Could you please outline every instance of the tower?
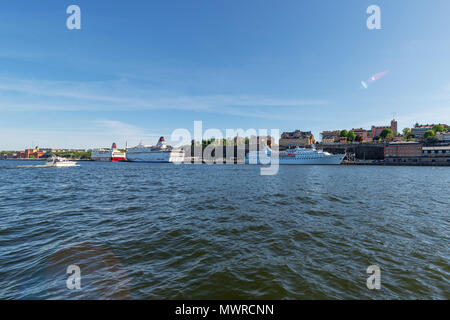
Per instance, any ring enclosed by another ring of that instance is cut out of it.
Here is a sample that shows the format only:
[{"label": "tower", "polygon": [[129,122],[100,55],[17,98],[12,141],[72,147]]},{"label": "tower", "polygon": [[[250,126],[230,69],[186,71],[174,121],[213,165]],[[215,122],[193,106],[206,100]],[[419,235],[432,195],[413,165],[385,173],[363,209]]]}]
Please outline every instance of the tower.
[{"label": "tower", "polygon": [[396,120],[394,119],[392,120],[391,121],[391,129],[395,137],[397,134],[398,124]]}]

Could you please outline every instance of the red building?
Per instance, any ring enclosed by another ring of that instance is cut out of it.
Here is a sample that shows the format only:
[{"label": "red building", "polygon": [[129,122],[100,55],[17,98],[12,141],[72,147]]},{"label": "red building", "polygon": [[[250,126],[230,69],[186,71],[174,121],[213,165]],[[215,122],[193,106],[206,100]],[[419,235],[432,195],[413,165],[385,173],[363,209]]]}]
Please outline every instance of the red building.
[{"label": "red building", "polygon": [[397,121],[393,119],[392,121],[391,119],[391,125],[389,126],[372,126],[371,130],[369,132],[368,137],[371,138],[380,137],[381,132],[386,129],[391,129],[393,133],[394,136],[397,135],[398,129],[398,125]]},{"label": "red building", "polygon": [[401,142],[395,143],[395,142],[385,146],[385,161],[388,163],[398,163],[421,164],[444,165],[450,165],[450,146],[442,146],[424,147],[422,143],[414,142]]},{"label": "red building", "polygon": [[397,121],[395,119],[391,120],[390,126],[372,126],[370,130],[366,130],[362,128],[352,129],[352,130],[356,135],[359,139],[357,139],[361,142],[372,142],[374,138],[379,137],[383,131],[383,130],[387,129],[391,129],[393,133],[394,136],[396,136],[398,131],[398,125]]},{"label": "red building", "polygon": [[423,157],[422,162],[424,162],[436,164],[445,164],[450,165],[450,146],[434,146],[432,147],[423,147]]},{"label": "red building", "polygon": [[422,155],[422,150],[423,146],[421,143],[413,142],[400,142],[398,143],[391,143],[385,147],[384,153],[385,155],[385,160],[388,162],[407,162],[405,161],[419,162],[413,160],[418,160]]},{"label": "red building", "polygon": [[357,136],[359,141],[362,142],[368,142],[368,131],[362,128],[357,128],[359,129],[352,129],[352,130],[356,135]]},{"label": "red building", "polygon": [[39,148],[37,147],[34,149],[27,149],[24,151],[18,152],[17,157],[23,159],[27,159],[34,158],[38,159],[42,157],[44,153],[44,152],[39,151]]}]

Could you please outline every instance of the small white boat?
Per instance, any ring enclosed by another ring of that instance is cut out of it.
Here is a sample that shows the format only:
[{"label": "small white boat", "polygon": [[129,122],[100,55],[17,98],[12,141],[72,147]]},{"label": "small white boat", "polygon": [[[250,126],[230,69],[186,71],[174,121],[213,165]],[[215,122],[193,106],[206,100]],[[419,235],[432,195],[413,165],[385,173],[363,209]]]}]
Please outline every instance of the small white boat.
[{"label": "small white boat", "polygon": [[46,166],[53,167],[70,167],[77,166],[77,163],[73,161],[70,161],[66,159],[61,157],[53,156],[46,164]]}]

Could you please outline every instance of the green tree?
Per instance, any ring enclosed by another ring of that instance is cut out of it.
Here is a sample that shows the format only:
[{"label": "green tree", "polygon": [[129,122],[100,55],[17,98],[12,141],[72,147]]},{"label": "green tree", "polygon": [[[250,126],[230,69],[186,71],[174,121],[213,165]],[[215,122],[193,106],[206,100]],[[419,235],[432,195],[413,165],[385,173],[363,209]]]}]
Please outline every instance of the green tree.
[{"label": "green tree", "polygon": [[407,138],[411,133],[411,129],[409,128],[404,128],[403,131],[403,136],[406,140]]},{"label": "green tree", "polygon": [[350,130],[347,135],[347,140],[350,141],[354,141],[356,139],[356,135],[354,131],[352,130]]},{"label": "green tree", "polygon": [[404,128],[403,131],[403,136],[404,140],[413,140],[415,137],[410,128]]},{"label": "green tree", "polygon": [[344,131],[343,129],[340,133],[340,137],[347,137],[348,135],[348,131],[344,129]]},{"label": "green tree", "polygon": [[390,141],[394,140],[394,134],[392,133],[388,133],[386,137],[385,138],[386,141]]},{"label": "green tree", "polygon": [[444,127],[441,125],[437,125],[433,126],[432,130],[436,133],[437,132],[444,132]]},{"label": "green tree", "polygon": [[436,134],[434,130],[429,130],[425,132],[424,137],[425,140],[433,138]]},{"label": "green tree", "polygon": [[388,135],[392,136],[393,139],[393,131],[391,129],[387,129],[387,128],[385,129],[381,132],[380,137],[385,140],[388,136]]}]

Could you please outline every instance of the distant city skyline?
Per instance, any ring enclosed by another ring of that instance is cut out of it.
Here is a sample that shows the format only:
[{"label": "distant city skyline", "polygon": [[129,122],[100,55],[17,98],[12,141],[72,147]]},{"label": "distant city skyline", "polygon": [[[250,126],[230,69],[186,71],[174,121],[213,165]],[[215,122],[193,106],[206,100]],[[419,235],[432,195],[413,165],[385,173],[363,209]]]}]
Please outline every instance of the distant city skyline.
[{"label": "distant city skyline", "polygon": [[[109,147],[113,141],[120,147],[139,143],[154,144],[161,135],[168,139],[174,129],[185,128],[192,132],[195,120],[203,121],[204,128],[233,129],[270,129],[311,131],[319,141],[321,131],[389,125],[394,113],[400,131],[417,123],[450,123],[450,44],[448,40],[450,1],[438,0],[429,3],[420,1],[353,0],[342,2],[262,1],[144,1],[112,2],[104,0],[38,1],[3,1],[0,7],[0,115],[0,150],[22,150],[29,147],[80,148]],[[66,8],[73,3],[81,8],[82,30],[66,29]],[[366,8],[373,3],[381,7],[382,30],[368,30]],[[367,85],[374,75],[376,80]]]}]

